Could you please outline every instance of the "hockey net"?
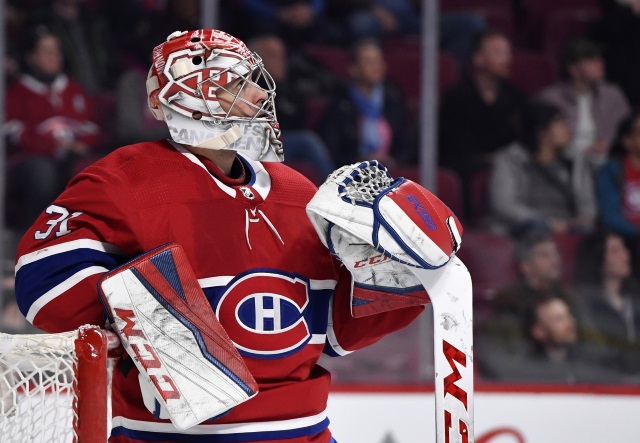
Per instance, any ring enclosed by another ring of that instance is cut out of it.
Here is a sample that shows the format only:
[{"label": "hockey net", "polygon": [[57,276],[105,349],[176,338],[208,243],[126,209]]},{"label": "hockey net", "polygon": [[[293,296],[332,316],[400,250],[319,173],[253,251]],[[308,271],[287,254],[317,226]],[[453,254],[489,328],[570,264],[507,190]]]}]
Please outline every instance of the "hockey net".
[{"label": "hockey net", "polygon": [[67,443],[103,443],[107,441],[109,414],[109,389],[110,375],[108,351],[118,347],[119,343],[115,334],[92,327],[84,327],[74,331],[56,334],[13,335],[0,333],[0,440],[5,443],[44,442]]}]

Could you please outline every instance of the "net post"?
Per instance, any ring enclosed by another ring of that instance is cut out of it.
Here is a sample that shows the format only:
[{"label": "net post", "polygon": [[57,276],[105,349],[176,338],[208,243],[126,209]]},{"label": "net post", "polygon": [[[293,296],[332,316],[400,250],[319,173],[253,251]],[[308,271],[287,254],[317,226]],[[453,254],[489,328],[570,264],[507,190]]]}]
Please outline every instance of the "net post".
[{"label": "net post", "polygon": [[77,421],[73,423],[77,433],[78,443],[106,443],[108,435],[108,368],[107,364],[108,358],[108,336],[105,332],[97,328],[80,328],[78,338],[75,343],[75,350],[77,358],[77,382],[78,390],[77,395],[78,401],[77,406],[78,410]]}]

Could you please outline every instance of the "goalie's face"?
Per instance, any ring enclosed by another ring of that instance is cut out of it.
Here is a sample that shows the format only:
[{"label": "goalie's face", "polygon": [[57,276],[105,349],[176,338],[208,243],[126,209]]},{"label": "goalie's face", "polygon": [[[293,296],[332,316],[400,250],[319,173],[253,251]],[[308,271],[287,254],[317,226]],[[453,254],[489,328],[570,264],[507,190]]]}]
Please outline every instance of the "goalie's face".
[{"label": "goalie's face", "polygon": [[253,85],[239,78],[229,83],[223,88],[216,89],[216,97],[221,108],[229,117],[262,117],[265,113],[263,107],[268,98],[268,94],[264,90]]}]

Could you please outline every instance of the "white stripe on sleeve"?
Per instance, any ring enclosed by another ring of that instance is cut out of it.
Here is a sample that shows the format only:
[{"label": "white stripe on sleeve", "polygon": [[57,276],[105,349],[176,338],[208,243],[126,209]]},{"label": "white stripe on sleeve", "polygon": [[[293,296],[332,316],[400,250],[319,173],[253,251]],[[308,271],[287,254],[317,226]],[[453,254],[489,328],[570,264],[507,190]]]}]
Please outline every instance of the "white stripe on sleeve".
[{"label": "white stripe on sleeve", "polygon": [[44,258],[78,249],[90,249],[117,255],[127,255],[117,247],[111,244],[89,239],[79,239],[44,248],[38,250],[24,255],[20,257],[15,267],[15,274],[19,271],[22,266],[35,262]]},{"label": "white stripe on sleeve", "polygon": [[45,305],[73,287],[84,279],[96,274],[108,272],[108,269],[100,266],[93,266],[84,269],[76,273],[67,279],[51,289],[38,298],[31,306],[26,316],[27,320],[33,323],[34,318]]}]

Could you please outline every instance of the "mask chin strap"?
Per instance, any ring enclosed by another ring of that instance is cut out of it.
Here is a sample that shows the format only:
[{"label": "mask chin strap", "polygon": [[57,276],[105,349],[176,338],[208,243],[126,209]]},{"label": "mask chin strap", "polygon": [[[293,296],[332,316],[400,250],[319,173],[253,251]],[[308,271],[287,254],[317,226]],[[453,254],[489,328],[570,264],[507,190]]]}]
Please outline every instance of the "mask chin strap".
[{"label": "mask chin strap", "polygon": [[284,161],[284,155],[282,143],[279,137],[279,130],[277,130],[271,125],[267,124],[265,129],[266,135],[265,139],[265,143],[261,151],[261,158],[267,155],[270,148],[273,148],[274,153],[279,161]]},{"label": "mask chin strap", "polygon": [[232,125],[228,130],[221,134],[217,136],[210,139],[206,140],[199,144],[194,146],[201,148],[216,150],[222,149],[240,139],[244,135],[240,129],[237,125]]}]

